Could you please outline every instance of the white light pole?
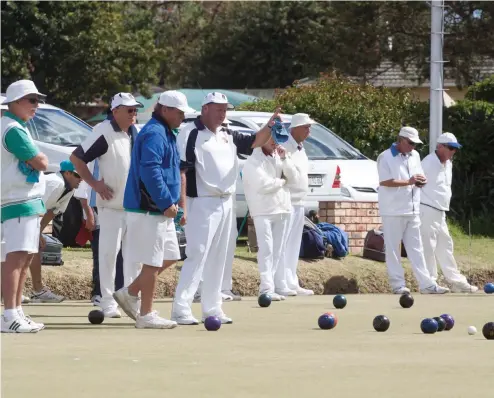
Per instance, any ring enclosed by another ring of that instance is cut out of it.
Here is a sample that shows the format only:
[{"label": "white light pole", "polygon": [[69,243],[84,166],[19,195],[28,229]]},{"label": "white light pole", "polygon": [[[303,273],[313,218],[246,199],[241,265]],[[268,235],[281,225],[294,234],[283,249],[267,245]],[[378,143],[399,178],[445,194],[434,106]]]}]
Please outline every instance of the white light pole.
[{"label": "white light pole", "polygon": [[435,151],[437,138],[442,132],[443,104],[443,61],[442,57],[444,28],[443,19],[444,21],[444,6],[443,1],[431,1],[431,48],[430,71],[430,114],[429,137],[429,149],[431,153]]}]

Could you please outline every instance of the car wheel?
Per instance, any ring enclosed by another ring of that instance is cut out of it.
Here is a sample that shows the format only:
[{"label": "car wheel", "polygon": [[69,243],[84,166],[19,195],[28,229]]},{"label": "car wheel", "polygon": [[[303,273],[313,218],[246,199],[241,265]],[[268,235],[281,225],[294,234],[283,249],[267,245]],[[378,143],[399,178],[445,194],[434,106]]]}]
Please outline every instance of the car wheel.
[{"label": "car wheel", "polygon": [[80,247],[76,242],[76,238],[82,225],[83,215],[82,207],[79,200],[74,198],[71,198],[66,210],[63,214],[56,216],[53,221],[52,230],[52,235],[61,241],[64,247]]}]

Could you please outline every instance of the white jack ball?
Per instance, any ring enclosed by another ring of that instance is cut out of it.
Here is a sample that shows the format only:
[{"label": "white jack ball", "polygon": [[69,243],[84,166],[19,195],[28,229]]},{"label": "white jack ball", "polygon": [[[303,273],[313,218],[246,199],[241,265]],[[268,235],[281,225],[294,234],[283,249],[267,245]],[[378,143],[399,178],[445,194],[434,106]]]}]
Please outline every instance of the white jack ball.
[{"label": "white jack ball", "polygon": [[474,335],[478,332],[477,331],[476,327],[472,326],[469,326],[468,329],[468,334],[470,335]]}]

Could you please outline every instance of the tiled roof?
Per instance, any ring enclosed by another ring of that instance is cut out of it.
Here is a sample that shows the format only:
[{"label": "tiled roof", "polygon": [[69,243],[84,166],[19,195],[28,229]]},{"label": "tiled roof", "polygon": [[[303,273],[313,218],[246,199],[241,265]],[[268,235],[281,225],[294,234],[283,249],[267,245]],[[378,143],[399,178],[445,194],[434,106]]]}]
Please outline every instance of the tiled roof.
[{"label": "tiled roof", "polygon": [[[415,66],[409,66],[405,72],[402,69],[399,65],[394,65],[389,61],[384,61],[376,70],[368,74],[366,81],[376,86],[397,87],[429,87],[431,83],[427,80],[419,82],[419,74]],[[494,74],[494,61],[483,62],[482,66],[474,69],[478,74],[479,79],[489,76]],[[456,86],[455,80],[451,77],[446,63],[444,70],[445,77],[443,87],[452,87]],[[361,78],[356,80],[362,80]]]}]

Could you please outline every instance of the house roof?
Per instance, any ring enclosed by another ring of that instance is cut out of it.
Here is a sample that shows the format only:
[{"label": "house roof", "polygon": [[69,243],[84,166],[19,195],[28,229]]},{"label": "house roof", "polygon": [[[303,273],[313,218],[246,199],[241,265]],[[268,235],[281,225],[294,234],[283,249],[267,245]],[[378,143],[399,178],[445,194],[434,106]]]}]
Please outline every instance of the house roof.
[{"label": "house roof", "polygon": [[[348,76],[351,79],[360,82],[364,81],[375,86],[383,86],[393,88],[411,88],[422,87],[426,88],[430,87],[430,81],[426,79],[420,82],[418,68],[413,65],[408,66],[406,72],[398,65],[394,64],[390,61],[383,61],[375,70],[368,73],[365,78]],[[475,68],[479,80],[494,74],[494,59],[483,62],[482,65]],[[443,84],[444,88],[452,87],[456,87],[456,83],[455,79],[451,78],[451,69],[445,64],[444,70],[445,78]],[[313,84],[317,79],[309,78],[299,79],[298,83],[301,85]]]},{"label": "house roof", "polygon": [[[385,61],[380,64],[381,65],[368,75],[366,81],[375,86],[397,87],[405,87],[409,88],[414,87],[430,87],[430,83],[429,80],[425,80],[419,83],[419,78],[418,67],[410,65],[405,72],[399,65],[395,65],[390,61]],[[475,68],[479,78],[481,79],[494,74],[494,61],[486,61],[480,67]],[[445,77],[443,85],[445,87],[456,87],[456,82],[454,78],[449,77],[448,68],[445,64],[444,71]],[[361,78],[355,80],[362,80]]]}]

